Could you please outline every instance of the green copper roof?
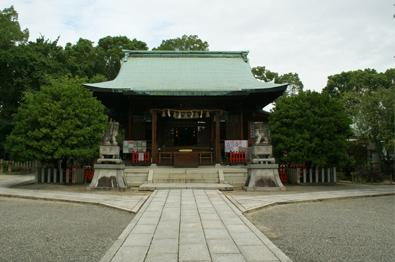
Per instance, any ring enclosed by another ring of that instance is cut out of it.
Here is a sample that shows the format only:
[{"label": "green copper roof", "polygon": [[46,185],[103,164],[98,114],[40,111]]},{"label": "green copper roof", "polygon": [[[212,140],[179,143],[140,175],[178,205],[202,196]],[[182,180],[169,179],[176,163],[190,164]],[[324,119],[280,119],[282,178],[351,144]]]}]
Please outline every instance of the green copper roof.
[{"label": "green copper roof", "polygon": [[90,83],[84,85],[96,91],[111,92],[124,92],[142,95],[177,96],[202,96],[229,95],[233,93],[258,92],[269,92],[281,89],[285,90],[287,84],[278,84],[263,82],[258,80],[253,77],[247,57],[248,51],[231,52],[209,51],[138,51],[124,50],[126,56],[122,59],[120,72],[114,80],[98,83]]}]

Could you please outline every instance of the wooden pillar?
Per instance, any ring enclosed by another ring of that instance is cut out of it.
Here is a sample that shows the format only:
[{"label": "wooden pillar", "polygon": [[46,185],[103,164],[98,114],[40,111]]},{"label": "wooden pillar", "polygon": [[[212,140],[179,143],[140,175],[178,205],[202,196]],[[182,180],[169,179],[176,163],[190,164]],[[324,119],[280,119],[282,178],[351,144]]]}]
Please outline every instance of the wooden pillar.
[{"label": "wooden pillar", "polygon": [[243,120],[244,122],[243,115],[243,111],[240,111],[240,140],[244,140],[244,124]]},{"label": "wooden pillar", "polygon": [[217,163],[221,163],[222,159],[221,154],[220,137],[220,120],[219,113],[216,113],[215,116],[215,162]]},{"label": "wooden pillar", "polygon": [[307,180],[306,178],[307,176],[307,168],[304,167],[302,170],[303,170],[303,183],[305,184]]},{"label": "wooden pillar", "polygon": [[133,110],[131,102],[129,101],[128,113],[127,120],[127,135],[126,133],[127,139],[132,140],[132,136],[133,120]]},{"label": "wooden pillar", "polygon": [[151,110],[151,118],[152,130],[151,145],[152,163],[157,163],[158,154],[157,137],[157,111],[153,110]]},{"label": "wooden pillar", "polygon": [[333,182],[336,183],[336,167],[334,167],[333,170]]},{"label": "wooden pillar", "polygon": [[40,181],[41,183],[45,183],[45,171],[46,167],[44,166],[42,166],[41,169],[41,177]]}]

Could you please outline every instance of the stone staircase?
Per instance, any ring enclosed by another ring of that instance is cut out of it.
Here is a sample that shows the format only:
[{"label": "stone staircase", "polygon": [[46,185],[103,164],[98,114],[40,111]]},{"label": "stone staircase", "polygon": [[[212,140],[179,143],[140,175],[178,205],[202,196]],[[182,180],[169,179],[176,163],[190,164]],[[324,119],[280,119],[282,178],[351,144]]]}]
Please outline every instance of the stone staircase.
[{"label": "stone staircase", "polygon": [[153,166],[143,167],[126,167],[125,172],[126,178],[129,186],[135,187],[139,187],[139,190],[152,190],[161,188],[165,189],[174,188],[190,188],[209,189],[232,190],[244,186],[247,176],[247,168],[243,166],[234,166],[236,167],[223,166],[217,165],[219,166],[207,166],[196,168],[184,168],[162,167]]}]

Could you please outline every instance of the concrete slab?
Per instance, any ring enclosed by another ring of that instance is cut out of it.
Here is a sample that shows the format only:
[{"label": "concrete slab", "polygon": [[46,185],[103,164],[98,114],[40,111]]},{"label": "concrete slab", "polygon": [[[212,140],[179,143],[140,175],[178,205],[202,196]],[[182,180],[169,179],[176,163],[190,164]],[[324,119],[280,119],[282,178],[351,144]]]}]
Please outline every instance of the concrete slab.
[{"label": "concrete slab", "polygon": [[[143,261],[265,261],[290,261],[288,257],[276,247],[242,215],[219,190],[180,189],[158,190],[153,193],[141,210],[131,222],[130,226],[122,233],[123,239],[119,239],[109,250],[101,261],[130,261],[131,257],[126,254],[136,255]],[[146,251],[145,257],[139,256],[142,249]],[[150,224],[157,220],[157,225]],[[151,221],[148,225],[144,220]],[[151,207],[155,206],[156,213]],[[259,253],[254,249],[259,248]],[[133,247],[132,251],[127,250]],[[141,237],[141,242],[137,241]]]},{"label": "concrete slab", "polygon": [[205,243],[203,244],[181,244],[179,250],[179,260],[182,261],[211,261],[211,259],[206,245]]},{"label": "concrete slab", "polygon": [[214,254],[212,257],[212,261],[215,262],[244,262],[246,261],[244,257],[240,254]]}]

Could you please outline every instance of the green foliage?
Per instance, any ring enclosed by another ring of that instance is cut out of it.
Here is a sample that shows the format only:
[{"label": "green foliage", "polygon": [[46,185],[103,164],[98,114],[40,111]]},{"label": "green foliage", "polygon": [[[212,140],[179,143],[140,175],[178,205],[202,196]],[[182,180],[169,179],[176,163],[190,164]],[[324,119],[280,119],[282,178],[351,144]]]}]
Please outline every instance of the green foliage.
[{"label": "green foliage", "polygon": [[[277,99],[275,109],[269,118],[275,157],[278,159],[294,163],[307,163],[320,166],[337,166],[342,163],[345,157],[347,146],[346,140],[350,133],[350,121],[339,101],[331,98],[327,95],[314,92],[306,91],[294,96],[284,96]],[[287,157],[284,157],[283,152],[288,152]]]},{"label": "green foliage", "polygon": [[86,79],[62,77],[56,79],[54,78],[49,80],[49,84],[42,87],[40,91],[32,92],[26,92],[22,103],[14,117],[15,126],[7,139],[6,148],[13,158],[17,160],[31,160],[35,159],[47,162],[70,158],[77,159],[83,159],[93,157],[97,155],[99,142],[106,126],[106,118],[103,105],[92,96],[91,92],[80,86]]},{"label": "green foliage", "polygon": [[11,7],[0,11],[0,158],[5,157],[4,144],[6,136],[10,133],[13,127],[13,123],[12,116],[16,111],[21,102],[23,93],[29,90],[33,91],[39,90],[42,85],[48,84],[47,79],[68,75],[86,78],[88,82],[98,82],[108,80],[114,78],[119,71],[120,61],[123,55],[122,49],[147,49],[147,45],[143,42],[134,39],[130,40],[126,37],[121,36],[117,37],[106,37],[99,40],[98,46],[93,46],[92,42],[86,39],[79,39],[76,44],[67,44],[65,48],[58,44],[58,39],[51,41],[42,37],[39,38],[34,41],[27,42],[28,36],[28,30],[21,31],[18,21],[18,13]]},{"label": "green foliage", "polygon": [[124,54],[122,51],[123,49],[134,50],[147,50],[148,48],[146,43],[135,39],[131,40],[125,36],[117,36],[115,37],[109,36],[102,38],[98,41],[97,54],[99,58],[98,71],[99,72],[107,77],[107,79],[114,79],[119,71],[120,67],[120,62]]},{"label": "green foliage", "polygon": [[[381,88],[357,97],[354,92],[346,93],[344,97],[353,97],[354,102],[354,106],[349,109],[353,118],[354,125],[353,125],[356,136],[374,142],[382,160],[390,160],[390,154],[395,152],[395,123],[394,119],[395,109],[395,86],[387,89]],[[344,99],[348,101],[351,99]]]},{"label": "green foliage", "polygon": [[357,94],[361,94],[372,91],[376,90],[379,88],[388,88],[395,85],[395,68],[392,68],[383,73],[378,72],[373,69],[368,69],[352,71],[344,72],[330,76],[328,78],[327,84],[323,91],[334,97],[339,97],[348,92],[354,92]]},{"label": "green foliage", "polygon": [[28,44],[15,46],[6,50],[0,48],[0,155],[2,155],[5,137],[8,135],[12,128],[12,116],[16,111],[21,101],[22,95],[26,90],[38,90],[40,86],[46,83],[48,74],[54,77],[66,74],[68,72],[64,65],[63,49],[57,45],[57,41],[50,42],[41,38],[34,42],[29,42]]},{"label": "green foliage", "polygon": [[299,77],[297,73],[288,73],[281,75],[275,72],[273,72],[267,69],[263,66],[252,67],[252,73],[254,77],[260,80],[267,82],[273,81],[276,83],[280,84],[284,83],[288,83],[289,85],[287,92],[291,95],[293,95],[298,94],[298,93],[303,91],[303,84]]},{"label": "green foliage", "polygon": [[275,72],[273,72],[265,68],[267,67],[264,66],[258,66],[252,68],[252,73],[254,76],[256,78],[263,81],[268,82],[277,80],[279,76],[279,74]]},{"label": "green foliage", "polygon": [[161,45],[156,48],[153,48],[153,50],[169,50],[190,51],[208,51],[209,46],[208,42],[202,40],[196,35],[184,35],[181,37],[164,40],[162,41]]},{"label": "green foliage", "polygon": [[67,43],[65,49],[65,56],[67,61],[67,65],[69,70],[72,75],[76,76],[92,78],[97,72],[98,56],[97,51],[93,45],[93,42],[86,39],[80,38],[75,45],[71,44],[72,43]]},{"label": "green foliage", "polygon": [[[370,142],[374,144],[381,161],[381,164],[384,168],[386,162],[391,161],[391,154],[395,154],[395,125],[394,121],[395,107],[395,68],[391,68],[383,72],[378,72],[373,69],[360,70],[344,72],[328,77],[327,85],[324,89],[324,92],[338,99],[343,103],[347,113],[352,120],[352,126],[354,137],[361,141]],[[356,170],[361,168],[356,166]],[[356,163],[356,165],[361,165],[360,163]]]},{"label": "green foliage", "polygon": [[18,14],[12,5],[11,7],[3,9],[0,13],[0,49],[6,49],[15,46],[15,45],[24,43],[28,40],[29,34],[28,29],[21,30],[18,20]]}]

